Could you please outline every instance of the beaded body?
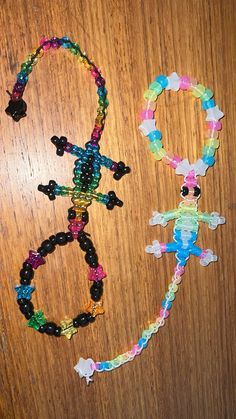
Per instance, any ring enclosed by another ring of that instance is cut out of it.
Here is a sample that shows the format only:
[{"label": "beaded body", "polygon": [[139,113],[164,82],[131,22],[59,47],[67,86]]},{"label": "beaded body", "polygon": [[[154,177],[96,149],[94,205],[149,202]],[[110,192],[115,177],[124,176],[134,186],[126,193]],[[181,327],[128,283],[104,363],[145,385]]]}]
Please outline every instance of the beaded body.
[{"label": "beaded body", "polygon": [[[188,260],[191,255],[199,257],[200,264],[204,266],[217,260],[211,249],[202,249],[195,245],[198,235],[199,221],[207,223],[210,229],[214,229],[220,224],[224,223],[225,219],[216,212],[209,213],[203,213],[198,210],[198,201],[201,192],[197,180],[197,176],[204,176],[208,167],[215,163],[214,154],[219,145],[218,132],[221,128],[219,120],[223,115],[212,98],[213,93],[200,84],[186,76],[179,77],[175,72],[168,77],[161,75],[156,78],[144,95],[145,103],[144,109],[141,113],[142,122],[139,128],[144,135],[148,137],[150,149],[156,160],[162,160],[176,171],[176,175],[184,175],[184,182],[181,188],[181,201],[178,208],[161,213],[154,211],[149,222],[151,226],[159,224],[165,227],[170,220],[176,220],[173,231],[173,241],[166,243],[160,243],[156,240],[150,245],[146,247],[146,252],[152,254],[159,259],[163,253],[175,252],[176,262],[172,279],[161,305],[158,316],[143,332],[137,343],[128,351],[108,361],[100,362],[95,362],[90,358],[86,360],[81,357],[74,369],[89,383],[94,372],[110,371],[123,365],[132,360],[146,348],[150,338],[165,324],[165,320],[168,316]],[[194,96],[201,99],[202,107],[207,113],[207,143],[203,148],[202,157],[193,164],[189,164],[188,159],[182,159],[178,156],[165,150],[162,143],[162,134],[155,126],[154,113],[156,106],[156,99],[164,89],[169,90],[190,90]]]},{"label": "beaded body", "polygon": [[[43,241],[37,251],[31,250],[20,271],[20,285],[16,285],[17,301],[21,311],[28,321],[28,325],[41,333],[58,337],[62,335],[69,339],[77,332],[78,327],[82,327],[94,322],[96,316],[104,313],[101,299],[103,292],[103,280],[106,276],[102,266],[98,262],[98,257],[92,241],[84,231],[84,227],[89,222],[88,208],[94,200],[105,205],[110,210],[117,206],[121,207],[123,203],[117,197],[115,192],[111,191],[106,194],[96,192],[101,176],[101,165],[113,172],[114,179],[118,180],[131,170],[122,161],[116,162],[100,154],[99,141],[103,131],[108,103],[105,82],[98,67],[82,52],[78,44],[73,42],[68,37],[58,38],[54,37],[50,39],[43,37],[38,48],[30,54],[22,65],[12,92],[10,98],[6,113],[18,122],[22,118],[26,116],[27,106],[22,97],[28,80],[28,76],[31,72],[33,67],[44,53],[52,49],[56,50],[61,47],[69,50],[90,72],[97,86],[98,104],[97,114],[90,140],[86,143],[84,149],[67,141],[66,137],[52,136],[51,141],[56,148],[57,156],[63,156],[65,152],[75,157],[73,187],[63,186],[58,185],[53,179],[46,185],[39,185],[37,189],[47,195],[50,200],[54,200],[58,196],[67,196],[71,198],[73,206],[68,210],[69,232],[60,232]],[[89,266],[88,278],[92,283],[90,290],[91,298],[83,311],[72,319],[63,319],[59,326],[47,320],[41,310],[35,312],[31,299],[31,295],[35,288],[30,285],[34,275],[34,271],[46,262],[45,257],[56,249],[57,245],[62,246],[77,239],[81,249],[85,254],[85,260]]]}]

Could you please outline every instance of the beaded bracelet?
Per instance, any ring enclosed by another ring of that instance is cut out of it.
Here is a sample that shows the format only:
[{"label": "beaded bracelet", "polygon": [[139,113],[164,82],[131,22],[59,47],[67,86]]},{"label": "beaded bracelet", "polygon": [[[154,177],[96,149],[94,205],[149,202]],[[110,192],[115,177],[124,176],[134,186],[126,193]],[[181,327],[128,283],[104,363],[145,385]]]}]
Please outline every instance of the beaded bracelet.
[{"label": "beaded bracelet", "polygon": [[[209,214],[198,211],[197,202],[200,196],[200,188],[197,182],[197,176],[204,176],[208,167],[213,165],[215,161],[214,156],[215,150],[219,147],[218,132],[221,128],[220,120],[224,115],[215,104],[212,91],[185,76],[179,77],[175,72],[168,77],[162,75],[158,76],[145,93],[145,108],[141,113],[142,122],[139,129],[149,140],[149,147],[156,160],[162,160],[171,167],[175,169],[176,173],[184,176],[184,182],[182,186],[180,195],[183,199],[180,203],[178,208],[161,213],[154,212],[149,222],[151,226],[159,224],[165,227],[168,221],[176,218],[174,229],[173,242],[165,243],[159,243],[156,239],[151,245],[146,247],[146,252],[153,254],[157,258],[161,257],[164,252],[175,252],[176,265],[172,279],[161,305],[158,317],[143,331],[137,343],[128,351],[111,360],[103,362],[95,362],[90,358],[85,360],[81,357],[74,370],[79,373],[80,377],[85,377],[87,384],[92,381],[91,377],[95,371],[99,372],[110,371],[121,366],[127,362],[131,361],[147,347],[149,339],[163,326],[171,308],[183,274],[190,255],[199,257],[201,266],[205,266],[218,259],[210,249],[201,249],[195,245],[200,221],[207,223],[210,229],[214,229],[220,224],[225,223],[225,219],[216,212]],[[202,157],[193,164],[189,164],[188,160],[177,156],[164,150],[161,140],[162,136],[160,131],[156,129],[154,115],[157,98],[164,89],[169,90],[190,90],[195,98],[201,98],[202,108],[207,112],[207,142],[204,148]]]},{"label": "beaded bracelet", "polygon": [[[101,176],[101,165],[112,171],[115,181],[120,179],[131,170],[121,161],[117,163],[109,158],[100,154],[99,149],[99,142],[104,126],[108,103],[105,82],[98,67],[82,52],[78,44],[72,42],[68,37],[58,38],[54,37],[50,39],[43,38],[38,48],[30,54],[21,66],[21,70],[17,76],[17,80],[10,95],[10,102],[5,112],[17,122],[26,115],[27,105],[22,98],[25,87],[28,81],[28,76],[40,57],[51,48],[55,50],[61,47],[68,49],[91,73],[97,87],[98,101],[97,115],[91,138],[85,145],[85,150],[68,142],[66,137],[52,137],[51,142],[55,145],[57,156],[64,156],[64,151],[76,157],[73,182],[75,187],[60,186],[52,179],[48,185],[39,185],[37,189],[47,195],[53,201],[58,195],[71,197],[73,205],[68,211],[69,233],[60,232],[55,235],[50,236],[48,240],[44,240],[37,251],[31,250],[20,271],[20,285],[16,285],[17,301],[21,311],[28,321],[28,325],[41,333],[58,337],[62,335],[69,339],[77,332],[77,328],[94,322],[96,315],[105,313],[101,299],[103,292],[103,284],[102,279],[107,276],[99,263],[95,248],[88,234],[84,232],[84,228],[88,221],[88,208],[94,200],[105,205],[110,210],[117,206],[121,207],[123,204],[113,191],[103,194],[96,192]],[[73,319],[64,319],[59,326],[52,322],[47,321],[41,310],[35,312],[31,300],[31,295],[35,288],[30,285],[34,275],[34,270],[45,263],[45,257],[54,251],[57,245],[62,246],[74,240],[78,241],[81,249],[85,252],[85,259],[89,267],[88,279],[93,282],[90,290],[91,298],[85,309]]]}]

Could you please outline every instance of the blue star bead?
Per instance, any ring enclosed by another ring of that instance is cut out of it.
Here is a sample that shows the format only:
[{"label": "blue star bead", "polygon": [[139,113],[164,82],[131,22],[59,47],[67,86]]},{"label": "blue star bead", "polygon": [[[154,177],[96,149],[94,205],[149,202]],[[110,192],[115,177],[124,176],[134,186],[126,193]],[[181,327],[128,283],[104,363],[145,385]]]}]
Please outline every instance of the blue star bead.
[{"label": "blue star bead", "polygon": [[29,300],[31,299],[31,294],[34,290],[36,288],[26,285],[18,285],[14,287],[17,293],[17,299],[19,299],[23,298]]}]

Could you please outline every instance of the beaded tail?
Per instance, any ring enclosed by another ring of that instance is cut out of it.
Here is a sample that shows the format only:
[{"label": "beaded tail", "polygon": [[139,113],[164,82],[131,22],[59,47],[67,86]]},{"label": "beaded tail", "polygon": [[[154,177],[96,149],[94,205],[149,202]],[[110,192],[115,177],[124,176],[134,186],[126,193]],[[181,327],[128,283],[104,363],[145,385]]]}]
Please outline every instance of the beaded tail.
[{"label": "beaded tail", "polygon": [[174,274],[172,278],[172,282],[168,285],[168,289],[166,293],[158,316],[155,321],[149,324],[148,328],[144,329],[141,336],[136,344],[128,351],[124,353],[119,355],[115,358],[111,360],[96,362],[90,358],[85,360],[86,359],[81,358],[74,368],[81,378],[85,378],[87,383],[93,381],[91,377],[93,376],[94,372],[98,372],[111,371],[121,366],[130,361],[133,361],[136,356],[141,354],[142,351],[147,347],[148,343],[152,336],[154,334],[158,332],[160,327],[165,326],[165,319],[169,316],[169,312],[172,306],[172,303],[175,298],[175,295],[178,290],[178,287],[181,282],[184,269],[179,263],[177,263]]}]

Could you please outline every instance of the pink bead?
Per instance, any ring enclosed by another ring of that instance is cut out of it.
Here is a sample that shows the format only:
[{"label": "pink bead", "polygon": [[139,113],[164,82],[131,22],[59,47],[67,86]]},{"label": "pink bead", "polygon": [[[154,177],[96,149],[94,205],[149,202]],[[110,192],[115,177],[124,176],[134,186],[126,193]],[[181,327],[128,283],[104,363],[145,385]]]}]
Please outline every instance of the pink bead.
[{"label": "pink bead", "polygon": [[34,269],[36,269],[41,265],[45,264],[46,262],[44,258],[37,252],[33,250],[30,250],[29,252],[29,256],[26,260],[25,262],[31,264]]},{"label": "pink bead", "polygon": [[166,318],[169,316],[169,311],[168,310],[164,310],[163,307],[160,311],[160,316]]},{"label": "pink bead", "polygon": [[66,152],[70,153],[71,150],[73,146],[73,144],[68,142],[66,145],[65,150]]},{"label": "pink bead", "polygon": [[154,112],[151,110],[146,109],[142,111],[140,115],[141,120],[149,119],[153,119],[154,115]]},{"label": "pink bead", "polygon": [[180,78],[180,82],[179,86],[181,90],[188,90],[190,86],[190,80],[188,76],[185,75]]},{"label": "pink bead", "polygon": [[183,266],[176,266],[175,271],[176,274],[181,276],[182,275],[183,275],[185,270]]},{"label": "pink bead", "polygon": [[203,249],[201,255],[200,254],[200,259],[202,259],[206,257],[207,253],[205,249]]},{"label": "pink bead", "polygon": [[170,166],[175,169],[180,162],[181,162],[181,158],[178,156],[176,155],[175,154],[170,162]]},{"label": "pink bead", "polygon": [[71,220],[70,219],[70,224],[69,224],[68,228],[72,233],[75,240],[76,238],[77,240],[79,231],[83,230],[84,226],[85,226],[85,222],[81,221],[78,221],[75,219]]},{"label": "pink bead", "polygon": [[[45,51],[49,50],[51,46],[50,42],[48,38],[45,37],[40,40],[40,45],[42,45],[43,45],[43,48],[44,52]],[[45,44],[44,46],[43,44]]]},{"label": "pink bead", "polygon": [[162,251],[162,253],[166,251],[166,243],[160,243],[161,253]]},{"label": "pink bead", "polygon": [[103,269],[101,265],[97,265],[99,266],[96,268],[89,268],[89,274],[88,279],[91,281],[99,281],[106,277],[107,276]]},{"label": "pink bead", "polygon": [[216,130],[218,131],[222,129],[222,123],[219,121],[210,121],[209,123],[208,121],[208,125],[207,123],[209,129]]}]

